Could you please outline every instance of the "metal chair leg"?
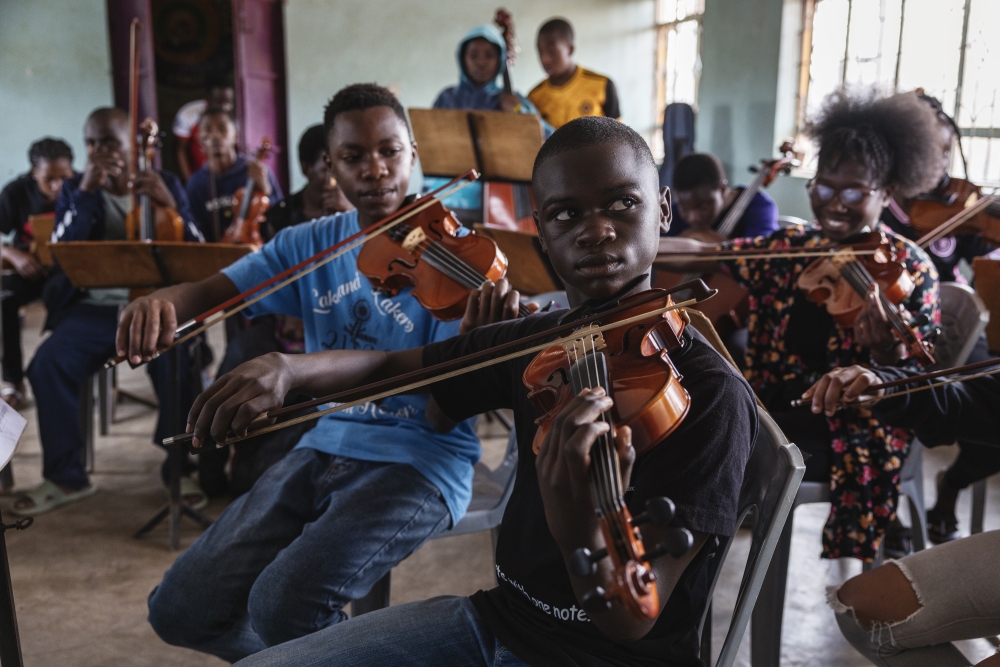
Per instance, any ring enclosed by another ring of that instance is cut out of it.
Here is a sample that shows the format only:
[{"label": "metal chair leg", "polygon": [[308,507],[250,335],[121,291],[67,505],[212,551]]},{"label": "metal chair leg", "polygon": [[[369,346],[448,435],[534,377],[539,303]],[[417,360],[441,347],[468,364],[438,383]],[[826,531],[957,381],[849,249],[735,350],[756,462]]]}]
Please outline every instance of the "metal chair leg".
[{"label": "metal chair leg", "polygon": [[363,597],[351,602],[351,616],[356,617],[369,612],[388,607],[390,604],[391,582],[391,570],[385,576],[375,583],[369,592]]},{"label": "metal chair leg", "polygon": [[983,533],[987,486],[986,479],[977,481],[973,485],[972,510],[970,529],[971,534]]},{"label": "metal chair leg", "polygon": [[113,379],[114,369],[102,369],[97,372],[99,419],[99,431],[100,435],[105,436],[109,434],[110,430],[110,426],[113,421],[115,402],[116,397],[114,393]]},{"label": "metal chair leg", "polygon": [[90,376],[84,382],[81,388],[79,411],[79,424],[84,443],[84,450],[81,454],[85,469],[88,474],[93,473],[94,469],[94,409],[95,405],[94,394],[94,381],[96,376]]},{"label": "metal chair leg", "polygon": [[751,667],[779,667],[780,661],[782,625],[793,526],[794,508],[789,515],[781,534],[752,614],[751,627]]}]

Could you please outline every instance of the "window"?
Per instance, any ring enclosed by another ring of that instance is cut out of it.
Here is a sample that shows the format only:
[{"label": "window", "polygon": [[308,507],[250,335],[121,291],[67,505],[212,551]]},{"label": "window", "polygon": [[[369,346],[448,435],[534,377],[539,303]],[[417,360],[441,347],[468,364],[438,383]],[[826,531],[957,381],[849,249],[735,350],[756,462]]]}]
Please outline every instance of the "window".
[{"label": "window", "polygon": [[[841,87],[875,85],[891,91],[908,91],[919,87],[942,101],[946,111],[956,119],[961,129],[962,145],[967,161],[969,179],[980,185],[1000,185],[1000,110],[997,106],[1000,83],[1000,33],[995,29],[1000,23],[1000,3],[995,0],[806,0],[804,4],[803,56],[796,124],[801,129],[806,119],[819,108],[825,96]],[[964,176],[959,151],[955,151],[952,172]]]},{"label": "window", "polygon": [[701,18],[704,11],[704,0],[656,0],[656,27],[657,31],[654,92],[656,127],[653,134],[652,149],[657,161],[663,158],[662,128],[664,112],[667,105],[676,102],[686,103],[697,109],[698,86],[701,70],[700,52]]}]

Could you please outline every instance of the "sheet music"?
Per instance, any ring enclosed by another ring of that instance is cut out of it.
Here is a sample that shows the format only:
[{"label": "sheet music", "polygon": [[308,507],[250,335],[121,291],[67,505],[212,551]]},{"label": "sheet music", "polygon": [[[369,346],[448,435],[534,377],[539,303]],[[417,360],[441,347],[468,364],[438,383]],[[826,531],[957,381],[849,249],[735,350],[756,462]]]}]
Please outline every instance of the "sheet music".
[{"label": "sheet music", "polygon": [[0,469],[4,468],[11,459],[27,423],[26,419],[4,401],[0,401]]}]

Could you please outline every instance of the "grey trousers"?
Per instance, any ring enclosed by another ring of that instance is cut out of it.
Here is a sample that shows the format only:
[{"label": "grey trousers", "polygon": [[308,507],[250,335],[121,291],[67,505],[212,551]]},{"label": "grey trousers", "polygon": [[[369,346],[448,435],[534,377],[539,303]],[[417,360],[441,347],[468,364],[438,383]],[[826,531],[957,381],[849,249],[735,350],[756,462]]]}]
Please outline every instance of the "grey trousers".
[{"label": "grey trousers", "polygon": [[839,587],[828,588],[828,601],[847,640],[876,666],[883,667],[965,667],[972,663],[950,642],[1000,635],[1000,530],[978,534],[925,550],[893,562],[911,583],[921,607],[904,621],[877,624],[870,630],[863,628],[857,621],[851,608],[843,604],[837,595]]}]

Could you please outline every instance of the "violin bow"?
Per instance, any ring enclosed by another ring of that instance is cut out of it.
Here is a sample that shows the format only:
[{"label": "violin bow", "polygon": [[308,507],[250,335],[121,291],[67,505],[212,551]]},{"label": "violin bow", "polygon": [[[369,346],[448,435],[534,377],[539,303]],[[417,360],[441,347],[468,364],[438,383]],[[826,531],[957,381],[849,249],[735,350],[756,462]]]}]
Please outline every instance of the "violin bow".
[{"label": "violin bow", "polygon": [[[655,290],[637,302],[632,302],[519,339],[395,377],[314,399],[308,402],[271,410],[253,421],[261,426],[242,435],[233,435],[217,445],[221,447],[253,437],[285,428],[359,405],[416,389],[464,374],[544,350],[555,344],[551,337],[574,332],[589,324],[679,291],[691,289],[695,295],[691,299],[662,307],[612,323],[586,329],[578,337],[570,336],[565,340],[581,338],[632,324],[674,310],[698,304],[715,295],[718,291],[709,288],[699,279],[678,286],[668,291]],[[273,424],[268,423],[273,419],[328,403],[338,403],[332,407]],[[193,440],[193,433],[185,433],[164,439],[164,445]]]},{"label": "violin bow", "polygon": [[[256,285],[184,323],[176,330],[174,341],[168,346],[154,353],[152,359],[176,347],[216,324],[240,312],[277,291],[379,235],[384,233],[438,202],[445,197],[457,192],[479,178],[477,170],[472,170],[446,183],[422,198],[417,199],[373,225],[365,228],[316,254]],[[108,369],[128,360],[126,356],[120,356],[106,363],[104,368]]]},{"label": "violin bow", "polygon": [[917,245],[925,249],[934,242],[947,235],[968,220],[989,208],[992,204],[1000,199],[1000,192],[995,192],[989,195],[982,196],[973,204],[962,210],[916,241]]},{"label": "violin bow", "polygon": [[777,248],[773,249],[763,249],[759,251],[731,250],[719,250],[715,252],[702,253],[694,252],[671,252],[659,253],[654,261],[654,266],[662,266],[668,269],[673,261],[734,261],[754,259],[790,258],[805,257],[831,257],[840,252],[849,251],[857,255],[873,255],[879,251],[875,249],[855,249],[848,245],[837,245],[835,246]]},{"label": "violin bow", "polygon": [[[904,386],[933,379],[949,376],[955,376],[942,381],[922,386],[914,387],[882,396],[860,396],[854,401],[838,403],[839,407],[855,407],[878,402],[882,400],[894,397],[927,390],[961,381],[974,379],[1000,373],[1000,358],[993,358],[961,366],[934,371],[871,385],[865,391],[874,391]],[[811,405],[813,399],[798,399],[791,401],[791,407],[799,407]],[[966,375],[964,374],[990,367],[998,367],[988,371]]]}]

